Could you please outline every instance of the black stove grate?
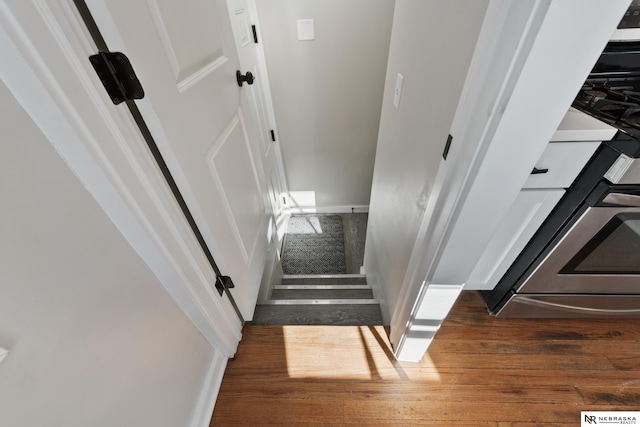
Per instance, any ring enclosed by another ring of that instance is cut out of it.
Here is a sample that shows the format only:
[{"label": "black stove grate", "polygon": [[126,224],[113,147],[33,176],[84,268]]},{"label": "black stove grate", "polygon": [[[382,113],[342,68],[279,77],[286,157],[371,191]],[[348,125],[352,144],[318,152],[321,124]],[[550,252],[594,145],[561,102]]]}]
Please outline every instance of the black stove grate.
[{"label": "black stove grate", "polygon": [[579,92],[573,104],[574,107],[595,117],[617,128],[627,134],[640,139],[640,80],[626,78],[614,79],[595,78],[587,80]]}]

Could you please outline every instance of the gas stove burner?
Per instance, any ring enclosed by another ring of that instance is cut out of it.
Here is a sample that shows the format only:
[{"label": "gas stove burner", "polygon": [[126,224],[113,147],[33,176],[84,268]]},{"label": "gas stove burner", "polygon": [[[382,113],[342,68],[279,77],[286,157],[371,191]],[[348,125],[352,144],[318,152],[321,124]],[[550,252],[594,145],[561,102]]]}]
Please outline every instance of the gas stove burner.
[{"label": "gas stove burner", "polygon": [[585,96],[593,99],[595,98],[600,99],[604,99],[607,97],[607,93],[603,91],[595,90],[587,90],[583,92]]},{"label": "gas stove burner", "polygon": [[609,103],[606,101],[602,101],[593,106],[595,111],[597,111],[601,116],[606,118],[610,120],[616,121],[620,119],[624,114],[626,110],[625,107],[615,103]]},{"label": "gas stove burner", "polygon": [[572,104],[575,108],[596,118],[616,128],[626,134],[632,136],[635,140],[640,141],[640,43],[636,42],[609,43],[587,78]]},{"label": "gas stove burner", "polygon": [[622,119],[623,122],[628,125],[635,128],[640,128],[640,117],[634,117],[630,118]]},{"label": "gas stove burner", "polygon": [[640,108],[628,108],[624,113],[620,120],[627,125],[635,128],[640,129]]},{"label": "gas stove burner", "polygon": [[581,91],[575,101],[583,105],[590,107],[594,107],[597,103],[607,98],[607,93],[605,92],[592,89]]},{"label": "gas stove burner", "polygon": [[622,93],[627,97],[626,101],[630,103],[633,103],[637,105],[640,105],[640,92],[635,91],[631,90],[626,90]]},{"label": "gas stove burner", "polygon": [[635,88],[632,86],[609,86],[609,90],[611,90],[615,92],[620,92],[631,91]]},{"label": "gas stove burner", "polygon": [[633,75],[619,76],[613,74],[592,76],[585,82],[573,103],[574,107],[595,117],[625,132],[640,138],[640,72]]}]

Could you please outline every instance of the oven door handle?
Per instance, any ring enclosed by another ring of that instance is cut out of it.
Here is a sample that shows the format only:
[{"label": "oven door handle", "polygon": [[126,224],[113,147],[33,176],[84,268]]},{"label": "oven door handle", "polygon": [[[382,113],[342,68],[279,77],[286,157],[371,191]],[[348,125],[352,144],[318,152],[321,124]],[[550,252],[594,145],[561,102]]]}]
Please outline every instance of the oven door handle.
[{"label": "oven door handle", "polygon": [[517,298],[518,302],[522,304],[558,310],[568,312],[580,313],[584,314],[603,315],[609,314],[614,315],[625,315],[640,314],[640,308],[609,308],[593,306],[586,306],[572,305],[550,301],[523,296],[518,295]]},{"label": "oven door handle", "polygon": [[601,202],[619,206],[636,207],[640,207],[640,196],[621,193],[609,193]]}]

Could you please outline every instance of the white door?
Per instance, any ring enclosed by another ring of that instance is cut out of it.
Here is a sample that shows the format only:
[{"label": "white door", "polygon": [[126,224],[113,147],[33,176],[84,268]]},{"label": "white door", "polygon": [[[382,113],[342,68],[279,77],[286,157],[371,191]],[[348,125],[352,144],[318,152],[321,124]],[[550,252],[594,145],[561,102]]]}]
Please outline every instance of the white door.
[{"label": "white door", "polygon": [[236,81],[236,71],[240,69],[225,0],[192,0],[176,2],[172,0],[120,1],[89,0],[88,6],[111,51],[121,51],[128,56],[145,90],[145,99],[136,102],[211,252],[223,274],[231,276],[236,286],[232,293],[244,318],[248,320],[252,318],[266,256],[268,216],[266,186],[260,157],[256,156],[263,148],[264,141],[255,141],[257,115],[246,93],[248,86],[239,87]]},{"label": "white door", "polygon": [[279,148],[275,132],[275,123],[268,83],[266,72],[266,64],[261,62],[263,53],[253,37],[260,39],[257,14],[253,0],[227,0],[228,10],[239,58],[239,62],[243,73],[251,72],[254,77],[254,81],[242,94],[254,115],[253,118],[256,125],[257,156],[261,157],[269,198],[267,202],[271,207],[273,222],[278,230],[277,236],[282,237],[286,204],[283,173],[279,163]]}]

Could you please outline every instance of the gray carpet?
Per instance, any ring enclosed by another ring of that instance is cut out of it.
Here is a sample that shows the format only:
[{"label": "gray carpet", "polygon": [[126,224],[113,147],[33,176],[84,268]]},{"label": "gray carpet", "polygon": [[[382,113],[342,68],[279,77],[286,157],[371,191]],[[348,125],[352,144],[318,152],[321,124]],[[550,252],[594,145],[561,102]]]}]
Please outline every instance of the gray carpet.
[{"label": "gray carpet", "polygon": [[297,215],[291,217],[288,222],[287,232],[285,236],[282,264],[284,274],[294,275],[299,274],[346,274],[345,253],[342,218],[338,215]]}]

